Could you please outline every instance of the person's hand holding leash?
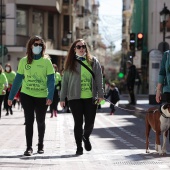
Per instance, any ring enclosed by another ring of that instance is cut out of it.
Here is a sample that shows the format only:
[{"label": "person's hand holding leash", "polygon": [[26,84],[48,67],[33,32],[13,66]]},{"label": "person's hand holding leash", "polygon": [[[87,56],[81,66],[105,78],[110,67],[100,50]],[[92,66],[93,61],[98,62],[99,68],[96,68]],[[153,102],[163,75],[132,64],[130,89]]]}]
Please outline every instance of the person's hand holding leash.
[{"label": "person's hand holding leash", "polygon": [[97,98],[96,100],[95,98],[94,104],[100,105],[98,104],[100,104],[103,99],[104,101],[104,98]]},{"label": "person's hand holding leash", "polygon": [[98,98],[98,104],[100,104],[103,99],[104,101],[104,98]]}]

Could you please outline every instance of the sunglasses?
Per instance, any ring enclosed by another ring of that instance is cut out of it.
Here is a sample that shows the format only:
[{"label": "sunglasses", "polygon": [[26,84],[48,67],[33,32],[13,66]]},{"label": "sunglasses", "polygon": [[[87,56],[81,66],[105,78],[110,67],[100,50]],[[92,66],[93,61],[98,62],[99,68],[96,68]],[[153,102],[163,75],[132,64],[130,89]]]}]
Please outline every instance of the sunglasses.
[{"label": "sunglasses", "polygon": [[83,46],[77,45],[76,47],[77,49],[81,49],[81,47],[84,49],[86,49],[86,45],[81,45]]},{"label": "sunglasses", "polygon": [[35,47],[39,46],[43,47],[43,43],[35,43],[33,44]]}]

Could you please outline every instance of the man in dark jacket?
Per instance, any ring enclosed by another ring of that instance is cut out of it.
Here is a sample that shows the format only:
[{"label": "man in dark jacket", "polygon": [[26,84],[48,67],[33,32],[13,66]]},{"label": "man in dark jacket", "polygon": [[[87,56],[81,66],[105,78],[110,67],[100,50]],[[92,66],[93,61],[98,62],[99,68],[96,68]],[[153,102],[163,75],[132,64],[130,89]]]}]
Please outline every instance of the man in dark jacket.
[{"label": "man in dark jacket", "polygon": [[131,99],[130,104],[131,104],[135,105],[136,103],[134,92],[134,88],[136,75],[136,66],[132,64],[132,63],[129,59],[126,63],[128,70],[127,76],[126,77],[126,81],[128,90],[130,97],[130,101]]}]

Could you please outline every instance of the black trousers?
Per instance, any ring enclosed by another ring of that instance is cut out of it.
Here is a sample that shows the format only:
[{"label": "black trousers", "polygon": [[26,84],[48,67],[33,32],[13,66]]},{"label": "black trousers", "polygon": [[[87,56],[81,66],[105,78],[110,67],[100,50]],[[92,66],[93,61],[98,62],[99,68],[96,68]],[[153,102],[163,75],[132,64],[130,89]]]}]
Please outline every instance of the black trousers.
[{"label": "black trousers", "polygon": [[165,95],[165,99],[167,103],[170,103],[170,92],[166,92],[164,93]]},{"label": "black trousers", "polygon": [[131,103],[135,104],[136,102],[134,91],[134,85],[132,84],[128,84],[127,86],[130,98],[131,102]]},{"label": "black trousers", "polygon": [[[89,138],[94,126],[94,124],[96,113],[97,105],[93,104],[93,101],[91,97],[90,99],[86,99],[70,100],[69,103],[74,120],[74,133],[75,139],[77,146],[81,146],[82,144],[82,136],[84,135],[85,138]],[[84,131],[83,128],[83,119],[84,121]]]},{"label": "black trousers", "polygon": [[34,117],[34,112],[35,112],[37,124],[38,132],[38,142],[39,144],[43,144],[45,131],[45,119],[47,108],[48,107],[46,104],[46,98],[41,98],[33,97],[23,93],[20,94],[21,102],[22,106],[24,110],[25,120],[26,125],[25,127],[26,139],[27,147],[32,147],[33,131]]},{"label": "black trousers", "polygon": [[8,103],[8,99],[10,91],[7,89],[6,92],[4,99],[4,108],[6,109],[7,115],[9,112],[9,110],[12,114],[12,106],[9,106]]},{"label": "black trousers", "polygon": [[59,100],[58,90],[56,88],[54,92],[53,100],[52,104],[50,106],[50,112],[53,113],[53,110],[57,111],[58,109],[57,108]]},{"label": "black trousers", "polygon": [[1,117],[1,113],[2,107],[2,103],[4,99],[4,95],[0,95],[0,119]]}]

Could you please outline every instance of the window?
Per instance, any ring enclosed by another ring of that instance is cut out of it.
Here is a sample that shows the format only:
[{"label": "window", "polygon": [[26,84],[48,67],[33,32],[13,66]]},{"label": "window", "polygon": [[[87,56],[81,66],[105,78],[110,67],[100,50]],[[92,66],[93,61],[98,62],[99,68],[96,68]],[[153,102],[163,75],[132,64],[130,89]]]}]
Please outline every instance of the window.
[{"label": "window", "polygon": [[69,3],[70,0],[63,0],[63,3]]},{"label": "window", "polygon": [[48,14],[48,38],[50,39],[54,39],[54,15],[52,14]]},{"label": "window", "polygon": [[16,18],[17,22],[17,30],[16,31],[17,35],[21,35],[25,36],[28,35],[27,18],[28,20],[27,15],[27,11],[22,9],[17,9],[17,20]]},{"label": "window", "polygon": [[69,31],[69,15],[64,15],[64,16],[63,20],[64,18],[63,25],[64,33],[66,36]]},{"label": "window", "polygon": [[32,26],[32,34],[35,35],[43,36],[43,13],[34,11],[33,14],[32,23],[33,21]]}]

